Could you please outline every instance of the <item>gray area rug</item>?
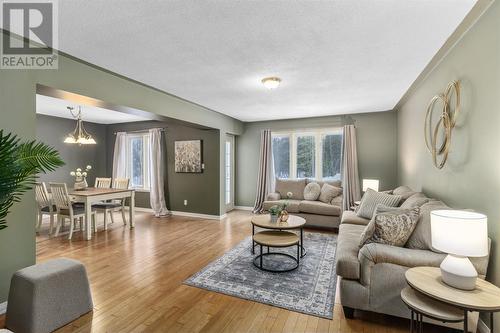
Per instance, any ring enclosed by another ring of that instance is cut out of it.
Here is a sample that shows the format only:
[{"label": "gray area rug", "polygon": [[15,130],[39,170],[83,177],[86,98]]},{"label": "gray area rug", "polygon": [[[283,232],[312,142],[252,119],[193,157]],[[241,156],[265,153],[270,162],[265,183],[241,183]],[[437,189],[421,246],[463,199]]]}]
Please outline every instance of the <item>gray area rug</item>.
[{"label": "gray area rug", "polygon": [[[272,273],[262,271],[255,267],[252,262],[254,255],[251,254],[251,237],[247,238],[222,256],[185,281],[185,284],[237,297],[271,305],[294,311],[316,316],[331,319],[333,314],[336,285],[335,256],[337,241],[337,234],[304,233],[304,246],[307,251],[306,257],[301,258],[299,268],[293,271],[285,273]],[[292,267],[294,262],[281,256],[265,257],[264,264],[276,268]],[[271,249],[272,252],[283,251],[296,256],[296,246],[288,249]],[[256,246],[256,255],[260,251]]]}]

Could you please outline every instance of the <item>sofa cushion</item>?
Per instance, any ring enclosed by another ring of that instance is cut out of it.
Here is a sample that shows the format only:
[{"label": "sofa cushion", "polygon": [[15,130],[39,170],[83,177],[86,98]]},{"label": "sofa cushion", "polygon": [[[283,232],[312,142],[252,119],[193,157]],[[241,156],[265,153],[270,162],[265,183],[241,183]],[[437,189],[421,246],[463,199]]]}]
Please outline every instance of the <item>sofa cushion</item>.
[{"label": "sofa cushion", "polygon": [[330,204],[337,206],[342,207],[343,199],[343,195],[341,194],[335,197],[331,200]]},{"label": "sofa cushion", "polygon": [[333,198],[341,194],[342,193],[342,189],[325,183],[321,188],[321,191],[318,200],[324,203],[330,203]]},{"label": "sofa cushion", "polygon": [[342,184],[340,180],[317,180],[309,178],[306,178],[306,184],[314,182],[317,183],[322,187],[324,183],[337,187],[342,188]]},{"label": "sofa cushion", "polygon": [[433,210],[442,209],[450,209],[447,205],[440,201],[436,200],[431,200],[420,207],[420,217],[416,227],[414,231],[407,242],[406,247],[413,249],[432,250],[439,253],[439,251],[433,250],[431,240],[430,212]]},{"label": "sofa cushion", "polygon": [[341,224],[339,227],[339,234],[336,255],[336,266],[337,274],[343,278],[348,279],[359,279],[360,275],[360,264],[358,258],[359,247],[358,246],[360,240],[361,234],[364,230],[364,226],[351,224]]},{"label": "sofa cushion", "polygon": [[391,195],[383,193],[378,192],[371,189],[367,189],[356,212],[357,215],[364,218],[371,219],[375,210],[376,206],[380,204],[391,207],[396,207],[401,200],[401,196],[397,195]]},{"label": "sofa cushion", "polygon": [[324,203],[319,201],[309,201],[305,200],[300,202],[299,207],[300,212],[307,213],[322,215],[336,216],[340,216],[341,210],[339,206],[335,206],[328,203]]},{"label": "sofa cushion", "polygon": [[404,246],[414,229],[419,218],[419,207],[408,208],[410,209],[389,207],[378,205],[374,215],[362,234],[360,242],[360,247],[369,243],[377,243],[400,247]]},{"label": "sofa cushion", "polygon": [[269,201],[276,201],[281,199],[281,196],[279,192],[271,192],[273,193],[268,193],[266,200]]},{"label": "sofa cushion", "polygon": [[317,200],[320,195],[321,191],[321,189],[320,185],[314,182],[307,184],[304,189],[304,199],[307,200],[313,201]]},{"label": "sofa cushion", "polygon": [[400,204],[401,204],[407,199],[417,193],[418,192],[413,191],[410,187],[406,186],[400,186],[393,190],[392,194],[401,196],[401,199]]},{"label": "sofa cushion", "polygon": [[299,205],[301,201],[302,200],[297,200],[289,199],[291,200],[286,200],[268,201],[264,201],[263,205],[263,209],[264,211],[268,211],[272,206],[278,205],[282,205],[287,202],[287,206],[286,209],[289,213],[299,213]]},{"label": "sofa cushion", "polygon": [[362,217],[360,217],[353,211],[344,211],[342,215],[341,222],[341,224],[351,224],[365,226],[370,222],[370,220]]},{"label": "sofa cushion", "polygon": [[[303,200],[304,198],[304,191],[306,184],[304,179],[283,179],[277,178],[275,186],[276,192],[280,193],[282,199],[286,199]],[[287,194],[289,193],[290,191],[293,195],[289,198]]]},{"label": "sofa cushion", "polygon": [[400,207],[403,208],[421,207],[424,204],[431,200],[431,199],[426,197],[423,193],[419,192],[417,192],[411,196],[402,203]]}]

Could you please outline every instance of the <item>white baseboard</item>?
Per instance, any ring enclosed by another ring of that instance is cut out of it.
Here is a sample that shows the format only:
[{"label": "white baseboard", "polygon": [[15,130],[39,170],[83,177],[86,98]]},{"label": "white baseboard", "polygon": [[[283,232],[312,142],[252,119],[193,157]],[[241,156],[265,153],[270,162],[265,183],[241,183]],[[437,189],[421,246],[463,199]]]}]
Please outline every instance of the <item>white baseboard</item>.
[{"label": "white baseboard", "polygon": [[234,209],[239,210],[252,211],[253,209],[253,207],[247,206],[234,206]]},{"label": "white baseboard", "polygon": [[[172,215],[190,217],[198,218],[202,219],[221,220],[227,217],[227,215],[226,214],[220,215],[212,215],[195,213],[189,212],[175,211],[171,211]],[[135,207],[135,211],[142,212],[153,213],[153,211],[151,208]]]},{"label": "white baseboard", "polygon": [[227,215],[226,214],[220,215],[212,215],[195,213],[178,211],[171,211],[172,214],[175,215],[179,216],[192,217],[204,219],[220,220],[224,219]]},{"label": "white baseboard", "polygon": [[480,320],[479,318],[478,323],[477,332],[480,333],[491,333],[490,329],[481,318]]}]

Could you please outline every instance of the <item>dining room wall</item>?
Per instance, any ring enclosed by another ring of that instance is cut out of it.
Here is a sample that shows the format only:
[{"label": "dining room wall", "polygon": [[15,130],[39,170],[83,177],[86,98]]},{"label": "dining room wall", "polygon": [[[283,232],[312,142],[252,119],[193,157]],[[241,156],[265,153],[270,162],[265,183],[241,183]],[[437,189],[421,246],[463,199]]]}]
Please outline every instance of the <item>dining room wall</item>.
[{"label": "dining room wall", "polygon": [[[143,121],[108,125],[106,131],[106,158],[107,174],[110,178],[112,171],[112,163],[115,139],[115,133],[121,131],[125,132],[147,130],[153,128],[165,128],[167,165],[165,191],[169,210],[211,215],[219,215],[219,196],[214,194],[219,192],[219,130],[187,126],[176,123],[153,121]],[[174,169],[174,145],[176,140],[198,140],[203,140],[203,161],[205,168],[202,173],[176,173]],[[136,192],[136,207],[150,208],[149,192]],[[187,206],[184,205],[184,199],[188,202]]]},{"label": "dining room wall", "polygon": [[[2,70],[0,77],[0,129],[17,134],[24,140],[31,140],[36,138],[36,101],[37,85],[42,85],[64,91],[86,96],[117,105],[129,107],[163,116],[212,127],[226,133],[237,134],[241,133],[243,126],[242,122],[197,104],[185,100],[163,91],[94,65],[63,53],[58,53],[59,66],[57,70]],[[34,193],[31,191],[23,195],[21,202],[15,204],[7,218],[8,228],[0,230],[0,251],[3,255],[0,259],[0,302],[6,301],[12,274],[19,269],[35,263],[35,204]],[[220,198],[223,194],[224,188],[220,185],[212,195]],[[8,34],[1,30],[2,38]]]},{"label": "dining room wall", "polygon": [[74,130],[76,124],[75,120],[39,114],[36,115],[36,139],[55,148],[59,153],[62,159],[66,164],[54,171],[44,174],[39,174],[39,180],[45,182],[65,182],[70,186],[74,181],[74,177],[70,176],[70,171],[80,168],[84,168],[88,165],[92,165],[92,169],[89,173],[87,180],[90,185],[94,184],[95,177],[102,177],[106,175],[106,151],[107,147],[106,140],[106,125],[88,122],[84,122],[85,129],[93,136],[97,143],[96,145],[82,145],[63,143],[64,139],[66,135]]}]

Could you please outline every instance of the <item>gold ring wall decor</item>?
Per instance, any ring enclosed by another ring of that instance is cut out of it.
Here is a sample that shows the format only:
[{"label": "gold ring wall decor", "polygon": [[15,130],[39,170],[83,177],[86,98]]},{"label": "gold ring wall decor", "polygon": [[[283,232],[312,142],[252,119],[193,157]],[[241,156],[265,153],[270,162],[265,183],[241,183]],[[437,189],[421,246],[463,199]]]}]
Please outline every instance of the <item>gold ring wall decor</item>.
[{"label": "gold ring wall decor", "polygon": [[[457,118],[460,112],[460,85],[459,81],[451,81],[448,85],[444,93],[434,96],[429,103],[427,109],[424,122],[424,137],[427,148],[432,155],[433,163],[438,169],[442,169],[447,160],[451,143],[452,131],[456,124]],[[434,112],[439,112],[439,118],[435,124],[433,124],[433,116]],[[455,103],[452,103],[453,95],[455,98]],[[438,138],[441,141],[438,143]]]}]

